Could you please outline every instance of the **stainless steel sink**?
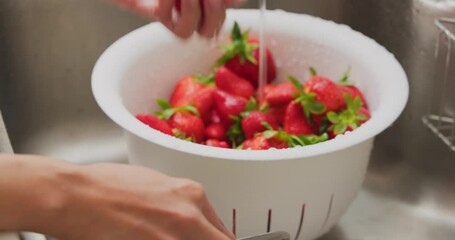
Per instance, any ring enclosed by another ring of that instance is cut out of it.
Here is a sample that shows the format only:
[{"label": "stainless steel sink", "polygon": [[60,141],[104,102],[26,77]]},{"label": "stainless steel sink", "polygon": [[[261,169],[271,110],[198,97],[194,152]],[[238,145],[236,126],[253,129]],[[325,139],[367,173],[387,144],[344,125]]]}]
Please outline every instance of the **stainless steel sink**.
[{"label": "stainless steel sink", "polygon": [[[59,158],[78,163],[87,163],[103,161],[126,162],[126,155],[121,130],[107,118],[95,104],[90,88],[90,78],[91,70],[97,58],[108,45],[124,34],[148,22],[132,14],[92,0],[1,0],[0,6],[0,105],[16,152],[40,154]],[[417,0],[361,0],[309,0],[303,1],[283,0],[268,2],[272,8],[283,8],[290,11],[309,13],[344,23],[374,38],[394,53],[405,68],[410,79],[411,99],[405,112],[395,125],[377,137],[365,183],[351,207],[336,227],[321,239],[353,240],[398,239],[432,239],[436,240],[455,239],[455,155],[423,126],[419,118],[427,111],[428,88],[432,85],[433,69],[433,48],[437,33],[432,24],[434,14],[421,6]],[[455,17],[454,12],[447,11],[441,14]],[[247,6],[256,6],[256,1],[250,1]]]}]

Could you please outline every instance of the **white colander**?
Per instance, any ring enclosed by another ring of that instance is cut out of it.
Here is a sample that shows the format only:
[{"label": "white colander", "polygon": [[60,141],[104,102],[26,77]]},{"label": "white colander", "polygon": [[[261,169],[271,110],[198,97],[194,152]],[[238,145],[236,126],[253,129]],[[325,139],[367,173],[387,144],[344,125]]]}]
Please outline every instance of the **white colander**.
[{"label": "white colander", "polygon": [[[153,101],[157,98],[168,98],[177,80],[184,75],[196,72],[207,73],[214,61],[220,54],[213,43],[194,38],[188,41],[180,41],[158,23],[152,23],[124,36],[105,51],[94,68],[92,79],[93,92],[99,105],[108,116],[125,130],[130,163],[150,167],[173,176],[189,178],[200,182],[205,186],[208,196],[224,223],[236,230],[237,236],[242,237],[263,233],[268,230],[289,232],[294,239],[313,239],[328,231],[344,213],[362,184],[375,136],[392,124],[402,111],[408,98],[408,83],[404,71],[392,54],[372,40],[346,26],[306,15],[288,13],[281,11],[269,11],[267,30],[269,47],[276,57],[280,80],[285,81],[287,73],[304,79],[309,66],[314,66],[323,75],[338,79],[348,67],[352,67],[352,78],[365,94],[373,117],[358,129],[336,139],[310,146],[280,150],[254,151],[213,148],[179,140],[151,129],[134,118],[135,113],[152,112],[157,109]],[[238,21],[244,29],[250,28],[254,36],[259,26],[259,13],[255,10],[231,10],[228,15],[220,42],[227,40],[234,21]]]}]

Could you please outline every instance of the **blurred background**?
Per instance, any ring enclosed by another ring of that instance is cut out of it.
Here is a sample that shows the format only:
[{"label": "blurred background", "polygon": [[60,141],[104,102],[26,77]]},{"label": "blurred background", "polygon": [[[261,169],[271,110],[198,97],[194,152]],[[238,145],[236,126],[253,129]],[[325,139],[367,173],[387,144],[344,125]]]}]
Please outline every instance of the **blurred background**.
[{"label": "blurred background", "polygon": [[[455,154],[422,123],[422,117],[436,106],[442,108],[444,116],[455,117],[455,94],[447,94],[446,100],[441,103],[431,100],[441,94],[435,87],[439,83],[438,75],[442,70],[434,56],[435,43],[440,34],[434,24],[435,19],[443,16],[455,18],[455,1],[451,0],[268,0],[269,8],[313,15],[347,25],[374,39],[393,53],[405,69],[410,82],[410,98],[406,110],[393,126],[377,137],[367,177],[362,191],[348,213],[325,239],[452,239],[455,234]],[[106,161],[124,162],[126,158],[126,149],[122,141],[122,131],[104,115],[95,103],[90,86],[91,71],[99,55],[119,37],[149,22],[149,20],[97,0],[0,0],[0,104],[13,146],[18,153],[33,153],[56,157],[79,163]],[[242,7],[255,9],[259,2],[250,0]],[[455,79],[449,77],[446,88],[455,89]],[[365,53],[365,58],[375,57]]]}]

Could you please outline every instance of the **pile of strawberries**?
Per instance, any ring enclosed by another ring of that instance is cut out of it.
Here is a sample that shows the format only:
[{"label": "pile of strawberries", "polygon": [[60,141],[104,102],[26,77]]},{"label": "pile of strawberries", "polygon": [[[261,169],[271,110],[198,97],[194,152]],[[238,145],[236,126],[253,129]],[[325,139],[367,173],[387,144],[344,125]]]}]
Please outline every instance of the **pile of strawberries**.
[{"label": "pile of strawberries", "polygon": [[337,82],[318,75],[314,69],[310,68],[311,78],[303,84],[296,77],[289,76],[289,81],[276,84],[270,84],[276,77],[276,66],[271,52],[267,49],[267,84],[263,91],[263,101],[258,102],[259,48],[258,40],[250,38],[248,32],[241,32],[239,25],[235,23],[231,36],[232,43],[220,47],[224,54],[215,64],[213,73],[207,76],[193,75],[180,79],[174,89],[169,102],[159,98],[156,103],[163,109],[153,114],[137,114],[137,119],[151,127],[166,134],[189,141],[215,147],[260,150],[272,148],[278,149],[316,144],[357,128],[371,117],[364,97],[360,90],[348,81],[349,71]]}]

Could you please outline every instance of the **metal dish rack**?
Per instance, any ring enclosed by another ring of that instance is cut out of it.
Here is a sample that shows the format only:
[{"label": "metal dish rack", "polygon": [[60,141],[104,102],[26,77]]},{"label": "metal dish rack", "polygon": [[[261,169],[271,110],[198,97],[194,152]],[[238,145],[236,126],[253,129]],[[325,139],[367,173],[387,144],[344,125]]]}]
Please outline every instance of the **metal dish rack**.
[{"label": "metal dish rack", "polygon": [[[439,31],[439,36],[436,43],[435,54],[435,60],[437,64],[437,68],[435,72],[435,90],[433,94],[431,109],[429,114],[423,117],[423,123],[455,153],[455,114],[451,116],[448,113],[446,107],[450,105],[449,101],[453,100],[453,93],[454,89],[450,89],[451,84],[455,85],[451,81],[455,81],[455,76],[452,71],[455,65],[451,63],[453,53],[452,53],[455,41],[455,19],[449,18],[440,18],[435,21],[435,24]],[[455,109],[450,109],[454,111]]]}]

